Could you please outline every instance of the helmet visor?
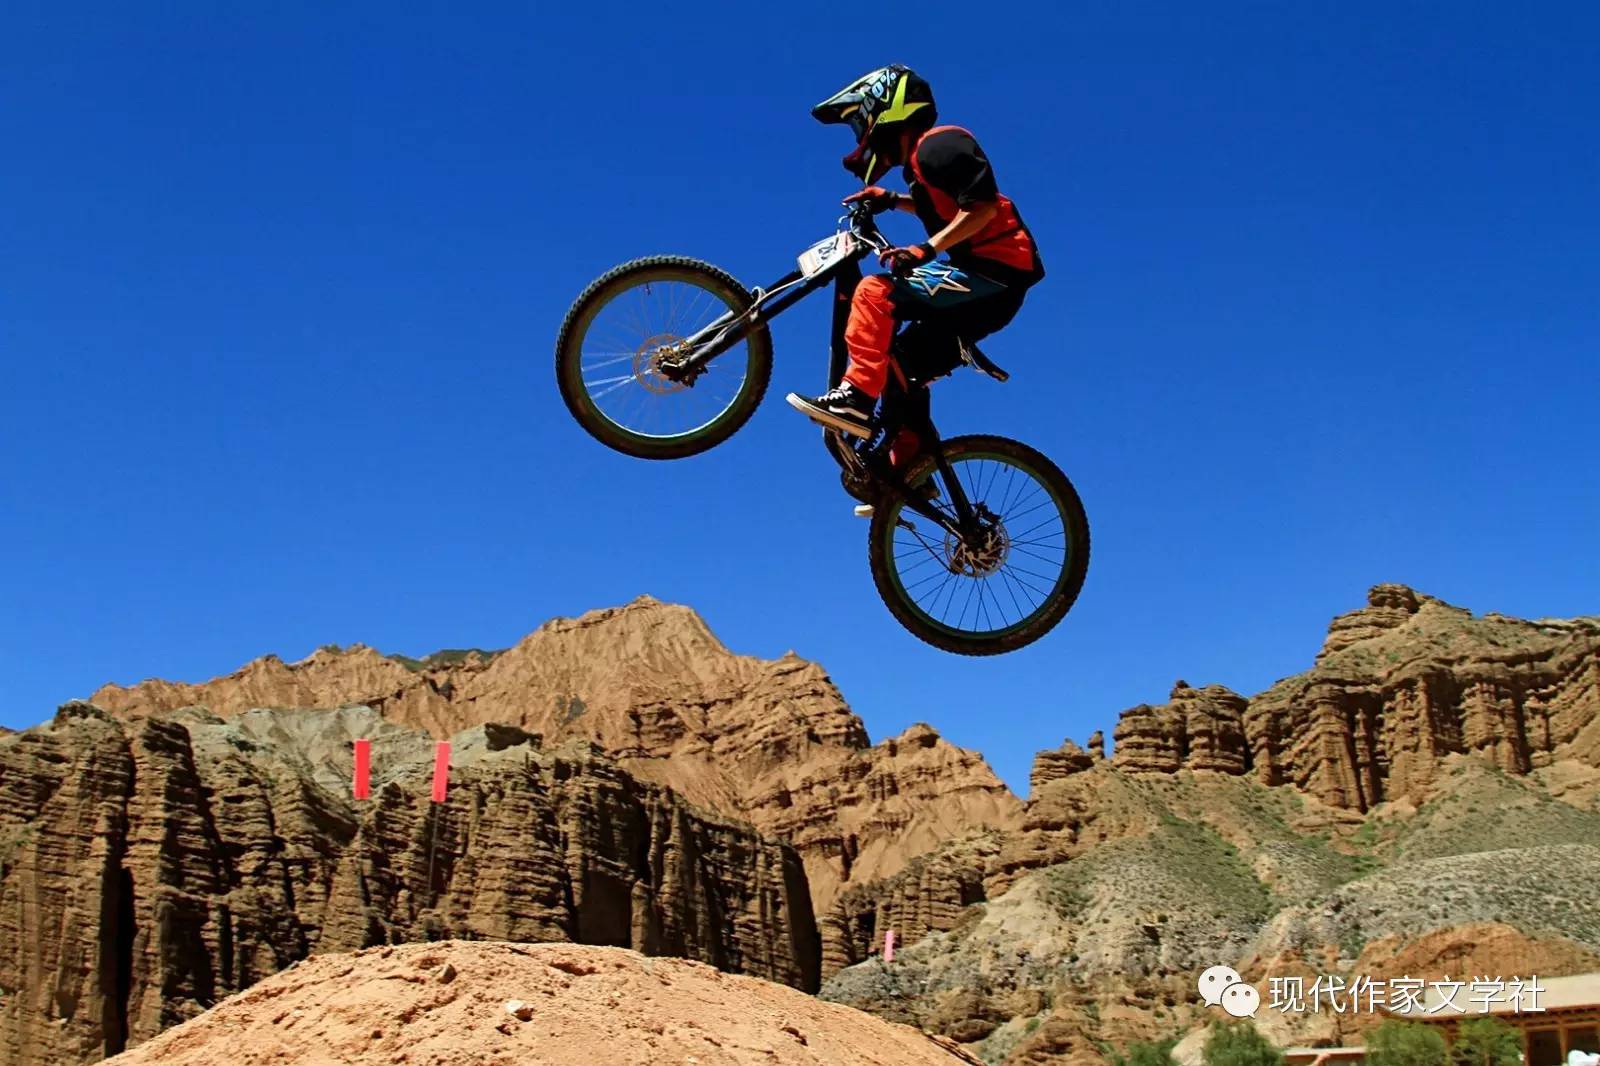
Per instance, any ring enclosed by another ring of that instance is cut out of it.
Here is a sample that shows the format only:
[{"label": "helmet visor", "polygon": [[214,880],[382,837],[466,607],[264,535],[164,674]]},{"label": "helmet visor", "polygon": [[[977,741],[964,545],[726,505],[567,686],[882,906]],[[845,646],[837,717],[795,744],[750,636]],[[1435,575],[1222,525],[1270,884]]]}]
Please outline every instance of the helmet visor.
[{"label": "helmet visor", "polygon": [[871,126],[870,119],[863,109],[858,107],[845,118],[859,143],[865,141]]}]

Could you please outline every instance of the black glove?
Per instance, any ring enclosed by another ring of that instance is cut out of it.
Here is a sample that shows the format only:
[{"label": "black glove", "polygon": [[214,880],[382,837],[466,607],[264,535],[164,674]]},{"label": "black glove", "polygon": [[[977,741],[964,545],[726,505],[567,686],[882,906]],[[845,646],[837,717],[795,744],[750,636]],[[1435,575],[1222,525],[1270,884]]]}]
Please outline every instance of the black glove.
[{"label": "black glove", "polygon": [[874,214],[894,209],[901,198],[902,194],[873,185],[867,187],[844,198],[843,203],[864,202]]},{"label": "black glove", "polygon": [[880,264],[896,274],[903,274],[935,260],[937,253],[931,244],[924,242],[916,245],[891,248],[881,252],[879,256]]}]

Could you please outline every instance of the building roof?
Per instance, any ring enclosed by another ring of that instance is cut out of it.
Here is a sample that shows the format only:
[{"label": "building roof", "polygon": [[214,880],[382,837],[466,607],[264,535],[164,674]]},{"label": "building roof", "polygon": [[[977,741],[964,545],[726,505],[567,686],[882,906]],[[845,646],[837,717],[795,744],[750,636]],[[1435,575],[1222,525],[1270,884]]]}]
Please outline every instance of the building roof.
[{"label": "building roof", "polygon": [[1339,1047],[1290,1047],[1283,1049],[1287,1061],[1297,1063],[1312,1063],[1322,1061],[1333,1061],[1364,1058],[1367,1050],[1361,1046],[1343,1046]]},{"label": "building roof", "polygon": [[1361,1046],[1316,1047],[1307,1046],[1299,1046],[1284,1048],[1285,1055],[1304,1056],[1310,1056],[1329,1055],[1338,1057],[1359,1056],[1366,1054],[1366,1048]]}]

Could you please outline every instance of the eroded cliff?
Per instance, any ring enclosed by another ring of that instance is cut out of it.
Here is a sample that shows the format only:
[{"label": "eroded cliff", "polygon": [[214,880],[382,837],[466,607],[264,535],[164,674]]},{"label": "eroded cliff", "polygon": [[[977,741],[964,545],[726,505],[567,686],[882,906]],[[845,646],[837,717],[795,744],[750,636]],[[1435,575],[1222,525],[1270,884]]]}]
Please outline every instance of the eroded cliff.
[{"label": "eroded cliff", "polygon": [[[690,806],[663,786],[640,781],[584,741],[542,751],[538,737],[516,728],[489,727],[458,734],[446,803],[429,801],[431,743],[425,734],[380,722],[374,712],[253,712],[225,720],[200,710],[163,711],[122,722],[88,704],[70,704],[50,724],[0,739],[0,996],[0,1060],[20,1066],[93,1061],[141,1042],[309,954],[444,937],[590,943],[682,956],[811,990],[819,978],[819,946],[803,865],[791,846]],[[353,735],[379,735],[386,769],[366,802],[329,785]]]},{"label": "eroded cliff", "polygon": [[[1481,616],[1396,584],[1372,587],[1366,607],[1335,618],[1313,667],[1247,699],[1217,684],[1197,689],[1179,680],[1164,705],[1143,705],[1124,712],[1116,726],[1113,766],[1134,773],[1204,770],[1253,775],[1267,785],[1290,784],[1333,807],[1362,811],[1389,799],[1421,800],[1451,754],[1473,754],[1514,775],[1568,760],[1600,765],[1600,618],[1525,621],[1491,613]],[[1038,781],[1089,768],[1090,762],[1061,751],[1041,753],[1034,769]]]}]

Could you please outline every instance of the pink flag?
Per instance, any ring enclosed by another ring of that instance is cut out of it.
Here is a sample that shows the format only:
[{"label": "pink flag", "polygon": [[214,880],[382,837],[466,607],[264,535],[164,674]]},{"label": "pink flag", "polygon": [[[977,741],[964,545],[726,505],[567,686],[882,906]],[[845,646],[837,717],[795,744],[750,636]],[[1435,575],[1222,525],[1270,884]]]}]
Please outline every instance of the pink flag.
[{"label": "pink flag", "polygon": [[441,741],[436,744],[432,786],[432,800],[437,803],[445,802],[450,758],[450,743],[446,741]]},{"label": "pink flag", "polygon": [[886,931],[884,941],[884,961],[886,964],[893,961],[895,936],[893,930],[891,929]]},{"label": "pink flag", "polygon": [[353,794],[355,799],[368,799],[370,788],[370,739],[355,739],[354,744],[354,779]]}]

